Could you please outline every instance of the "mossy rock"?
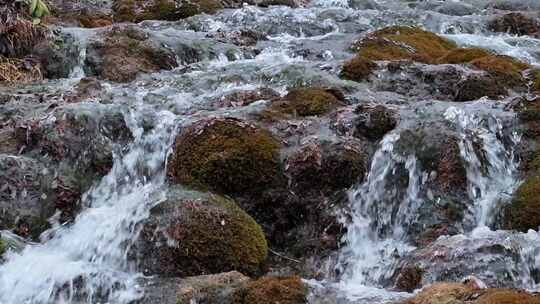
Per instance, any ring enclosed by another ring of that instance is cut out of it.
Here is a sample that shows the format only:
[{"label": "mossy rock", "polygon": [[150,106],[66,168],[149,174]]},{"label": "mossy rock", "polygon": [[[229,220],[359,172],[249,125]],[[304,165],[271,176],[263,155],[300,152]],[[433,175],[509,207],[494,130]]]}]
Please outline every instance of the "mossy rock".
[{"label": "mossy rock", "polygon": [[437,60],[438,63],[443,64],[459,64],[468,63],[476,59],[489,56],[493,55],[490,52],[480,48],[457,48],[450,51],[446,54]]},{"label": "mossy rock", "polygon": [[485,71],[497,79],[498,82],[507,87],[525,86],[525,80],[521,73],[530,66],[518,60],[508,56],[498,55],[492,55],[478,58],[470,62],[470,63],[477,68]]},{"label": "mossy rock", "polygon": [[536,91],[534,92],[540,91],[540,70],[536,70],[534,71],[533,71],[531,76],[532,80],[531,91]]},{"label": "mossy rock", "polygon": [[236,271],[249,275],[256,275],[261,273],[261,269],[267,257],[267,244],[264,233],[259,225],[232,200],[216,195],[202,193],[176,188],[169,190],[167,200],[152,209],[149,219],[144,222],[140,237],[135,246],[136,257],[143,272],[150,275],[159,275],[163,277],[180,277]]},{"label": "mossy rock", "polygon": [[454,97],[454,101],[463,102],[476,100],[483,97],[488,97],[492,99],[498,99],[499,97],[507,95],[507,91],[506,86],[501,83],[497,78],[490,75],[471,75],[459,83],[458,83],[456,92]]},{"label": "mossy rock", "polygon": [[279,155],[280,144],[269,132],[234,118],[215,118],[199,121],[186,128],[177,136],[174,151],[168,162],[168,174],[172,181],[198,188],[207,188],[224,194],[233,195],[248,193],[259,192],[278,182],[281,170]]},{"label": "mossy rock", "polygon": [[290,90],[288,94],[282,98],[274,102],[263,114],[264,116],[277,119],[284,118],[288,116],[298,116],[302,117],[315,116],[320,116],[326,114],[340,106],[344,105],[343,96],[337,91],[331,89],[319,88],[313,87],[315,88],[297,88]]},{"label": "mossy rock", "polygon": [[307,297],[308,289],[306,285],[302,282],[300,277],[296,276],[290,277],[266,277],[247,283],[244,287],[239,289],[235,294],[232,304],[286,304],[302,304],[307,303]]},{"label": "mossy rock", "polygon": [[526,179],[524,183],[517,190],[511,203],[507,208],[506,213],[507,229],[514,229],[525,232],[530,229],[537,230],[540,225],[540,196],[538,195],[540,192],[540,176],[533,176]]},{"label": "mossy rock", "polygon": [[341,78],[360,82],[361,81],[367,80],[377,66],[373,61],[369,60],[357,55],[350,60],[346,61],[343,65],[340,75]]},{"label": "mossy rock", "polygon": [[391,26],[373,32],[357,43],[353,47],[363,58],[371,60],[411,60],[426,63],[436,63],[437,59],[442,57],[452,50],[456,48],[456,44],[453,42],[428,31],[416,27],[398,26]]},{"label": "mossy rock", "polygon": [[140,0],[114,0],[113,6],[114,18],[116,22],[140,22],[144,20],[164,20],[173,21],[186,18],[203,13],[212,14],[223,8],[220,2],[216,0],[184,0],[180,1],[172,0],[154,0],[150,1]]}]

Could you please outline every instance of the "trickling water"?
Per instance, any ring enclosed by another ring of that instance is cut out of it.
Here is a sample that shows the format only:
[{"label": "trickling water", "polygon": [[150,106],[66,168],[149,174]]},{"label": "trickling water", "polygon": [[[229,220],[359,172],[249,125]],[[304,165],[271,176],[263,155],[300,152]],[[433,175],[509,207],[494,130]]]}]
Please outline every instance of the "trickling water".
[{"label": "trickling water", "polygon": [[76,300],[88,303],[97,303],[103,300],[118,303],[127,303],[139,297],[136,281],[137,273],[131,270],[126,261],[126,251],[136,233],[136,224],[147,215],[149,209],[163,199],[160,189],[164,181],[164,162],[171,143],[171,135],[175,125],[175,116],[168,112],[161,112],[156,114],[159,124],[146,134],[141,127],[141,109],[136,109],[126,114],[126,119],[135,138],[127,154],[115,160],[112,170],[102,181],[87,193],[83,199],[83,203],[88,206],[76,219],[73,225],[66,227],[58,227],[53,231],[49,231],[50,238],[39,244],[29,245],[20,253],[9,253],[7,257],[8,261],[0,267],[0,303],[7,304],[34,303],[70,303]]}]

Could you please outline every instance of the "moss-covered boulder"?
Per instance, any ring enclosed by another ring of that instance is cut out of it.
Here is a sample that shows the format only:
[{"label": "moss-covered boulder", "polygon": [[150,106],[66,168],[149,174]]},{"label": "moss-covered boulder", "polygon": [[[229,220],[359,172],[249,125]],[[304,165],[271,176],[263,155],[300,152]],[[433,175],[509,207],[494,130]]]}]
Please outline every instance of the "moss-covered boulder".
[{"label": "moss-covered boulder", "polygon": [[531,86],[531,90],[536,92],[540,91],[540,70],[534,70],[531,74],[530,76],[532,84]]},{"label": "moss-covered boulder", "polygon": [[279,155],[280,143],[267,131],[240,120],[232,118],[214,118],[199,121],[183,129],[177,137],[173,153],[168,162],[168,175],[173,182],[200,188],[205,188],[229,195],[235,195],[250,192],[258,192],[276,183],[280,175],[280,164]]},{"label": "moss-covered boulder", "polygon": [[204,13],[211,14],[223,8],[220,1],[214,0],[184,0],[180,1],[174,0],[153,0],[149,1],[143,0],[114,0],[113,4],[114,20],[117,22],[139,22],[145,20],[164,20],[173,21]]},{"label": "moss-covered boulder", "polygon": [[489,75],[485,75],[473,74],[464,79],[458,83],[454,97],[454,101],[463,102],[476,100],[483,97],[487,97],[493,99],[497,99],[507,94],[507,91],[504,85],[501,84],[496,78]]},{"label": "moss-covered boulder", "polygon": [[126,82],[134,80],[139,73],[147,73],[162,70],[169,70],[177,66],[176,58],[173,52],[160,43],[152,40],[144,31],[131,27],[117,27],[106,33],[105,37],[93,41],[88,44],[85,71],[90,75],[94,75],[104,79],[120,82]]},{"label": "moss-covered boulder", "polygon": [[497,55],[492,55],[475,59],[470,62],[470,64],[479,69],[486,71],[496,79],[499,83],[507,88],[519,87],[520,86],[525,86],[525,80],[521,73],[530,66],[509,56]]},{"label": "moss-covered boulder", "polygon": [[344,105],[344,96],[337,90],[313,87],[309,87],[307,88],[297,88],[290,90],[286,96],[273,102],[269,108],[263,113],[263,117],[278,119],[293,116],[307,117],[308,116],[320,116],[326,114],[340,106]]},{"label": "moss-covered boulder", "polygon": [[264,277],[255,281],[250,282],[235,292],[234,299],[232,304],[251,304],[255,303],[260,304],[302,304],[307,303],[307,297],[308,289],[306,285],[302,282],[300,277],[296,276],[290,277]]},{"label": "moss-covered boulder", "polygon": [[450,51],[456,48],[456,44],[431,32],[416,27],[398,26],[393,26],[384,28],[371,33],[361,40],[354,44],[353,48],[357,51],[359,55],[366,59],[373,60],[411,60],[426,63],[435,63],[437,59],[445,55]]},{"label": "moss-covered boulder", "polygon": [[538,195],[540,192],[540,177],[534,176],[525,180],[525,181],[517,190],[511,203],[506,210],[507,222],[508,228],[526,232],[528,229],[538,230],[540,223],[540,196]]},{"label": "moss-covered boulder", "polygon": [[484,290],[478,298],[478,299],[474,301],[474,304],[540,304],[540,296],[529,293],[523,290],[509,289],[502,289],[490,289]]},{"label": "moss-covered boulder", "polygon": [[342,70],[340,73],[340,77],[344,79],[356,81],[360,82],[361,81],[367,80],[369,76],[377,66],[373,61],[369,60],[357,55],[353,58],[347,61],[343,65]]},{"label": "moss-covered boulder", "polygon": [[134,247],[134,256],[139,262],[140,269],[146,274],[153,274],[165,277],[211,274],[235,270],[248,275],[255,275],[259,273],[267,255],[267,243],[260,226],[233,201],[216,195],[199,193],[176,188],[169,190],[166,201],[153,208],[149,218],[143,222],[143,228],[139,238]]}]

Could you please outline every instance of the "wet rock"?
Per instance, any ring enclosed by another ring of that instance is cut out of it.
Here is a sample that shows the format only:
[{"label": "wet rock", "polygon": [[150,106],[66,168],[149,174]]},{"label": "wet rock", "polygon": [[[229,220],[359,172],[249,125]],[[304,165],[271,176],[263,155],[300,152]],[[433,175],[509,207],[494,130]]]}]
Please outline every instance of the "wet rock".
[{"label": "wet rock", "polygon": [[54,202],[50,199],[51,185],[53,181],[52,172],[47,171],[42,164],[35,160],[25,157],[0,154],[0,229],[12,230],[22,236],[37,238],[41,232],[49,227],[48,218],[54,214],[55,210]]},{"label": "wet rock", "polygon": [[458,283],[438,283],[425,287],[419,294],[413,298],[404,302],[404,304],[437,304],[441,303],[456,304],[463,304],[465,300],[469,294],[472,290],[464,284]]},{"label": "wet rock", "polygon": [[48,40],[40,43],[34,46],[32,54],[40,63],[42,67],[43,77],[52,79],[63,78],[67,78],[70,74],[74,67],[78,64],[79,50],[76,45],[75,40],[71,35],[65,34],[57,34]]},{"label": "wet rock", "polygon": [[532,241],[526,236],[500,230],[495,232],[485,229],[476,231],[469,235],[442,236],[427,246],[417,249],[402,259],[400,268],[405,270],[412,267],[419,267],[422,271],[421,286],[440,281],[459,281],[469,275],[473,275],[491,287],[497,287],[516,288],[530,283],[517,278],[531,278],[531,270],[528,262],[530,257],[523,253],[522,248]]},{"label": "wet rock", "polygon": [[214,195],[191,192],[181,189],[170,189],[168,193],[168,199],[152,209],[150,217],[142,223],[143,229],[135,246],[134,254],[142,273],[158,275],[163,277],[211,274],[235,270],[251,275],[259,273],[267,255],[267,246],[265,237],[259,225],[231,200]]},{"label": "wet rock", "polygon": [[495,32],[499,32],[508,33],[515,35],[527,35],[536,37],[540,36],[540,22],[538,19],[529,17],[521,13],[511,13],[501,16],[497,17],[488,23],[488,27],[491,31]]},{"label": "wet rock", "polygon": [[297,88],[289,91],[287,95],[280,99],[273,102],[269,108],[262,114],[263,118],[277,119],[289,116],[298,116],[302,117],[311,116],[321,116],[328,113],[340,106],[344,105],[344,97],[342,93],[333,89],[315,88]]},{"label": "wet rock", "polygon": [[242,304],[249,304],[253,303],[266,304],[280,303],[287,304],[302,304],[307,303],[307,297],[308,289],[299,276],[295,276],[293,277],[264,277],[257,280],[249,282],[244,286],[236,291],[234,295],[235,303]]},{"label": "wet rock", "polygon": [[181,131],[177,137],[173,153],[168,162],[168,174],[172,181],[196,187],[209,188],[218,192],[231,195],[254,192],[258,192],[275,184],[280,175],[280,168],[279,153],[280,143],[267,131],[240,120],[232,118],[213,118],[199,121]]},{"label": "wet rock", "polygon": [[90,28],[108,26],[112,24],[111,0],[99,0],[77,1],[50,0],[47,2],[53,15],[46,17],[46,22],[49,23],[60,24],[70,26],[76,26]]},{"label": "wet rock", "polygon": [[355,129],[354,136],[364,138],[371,140],[379,140],[387,133],[394,129],[397,124],[397,113],[394,111],[384,106],[380,105],[371,106],[361,105],[356,108],[354,113],[358,115],[355,121]]},{"label": "wet rock", "polygon": [[321,192],[327,194],[346,189],[362,180],[366,170],[367,164],[366,160],[367,156],[363,150],[362,145],[356,141],[350,140],[346,142],[339,142],[335,143],[324,141],[310,142],[302,146],[296,151],[286,160],[285,169],[285,173],[290,176],[292,189],[297,193],[302,194],[311,191]]},{"label": "wet rock", "polygon": [[212,14],[223,8],[220,1],[214,0],[179,1],[171,0],[154,0],[150,1],[138,0],[114,0],[113,3],[114,20],[117,22],[132,22],[137,23],[146,20],[164,20],[173,21],[204,13],[208,14]]},{"label": "wet rock", "polygon": [[454,43],[433,33],[415,27],[399,26],[391,26],[371,33],[361,40],[353,45],[353,49],[358,51],[358,55],[366,59],[375,60],[412,60],[425,63],[434,63],[439,58],[443,56],[449,51],[457,47]]},{"label": "wet rock", "polygon": [[475,59],[470,62],[473,66],[489,73],[494,78],[505,88],[519,89],[525,87],[525,80],[521,73],[529,67],[529,65],[508,56],[498,55],[493,55]]},{"label": "wet rock", "polygon": [[111,30],[103,39],[96,40],[88,44],[85,70],[90,75],[94,75],[108,80],[120,82],[126,82],[134,80],[138,74],[143,73],[155,72],[161,70],[170,70],[178,65],[176,61],[174,53],[160,43],[150,39],[144,31],[131,27],[118,27]]},{"label": "wet rock", "polygon": [[238,46],[255,46],[259,40],[267,40],[267,39],[264,33],[255,30],[249,29],[239,29],[241,30],[225,31],[218,31],[206,34],[206,37],[215,39],[216,40],[228,43],[231,43]]},{"label": "wet rock", "polygon": [[501,83],[494,78],[489,76],[475,75],[471,75],[466,79],[460,82],[457,87],[456,91],[456,95],[454,97],[454,101],[471,101],[479,99],[483,97],[488,97],[493,99],[497,99],[507,94],[507,90],[501,84]]},{"label": "wet rock", "polygon": [[183,278],[154,278],[147,281],[143,284],[145,291],[144,298],[139,301],[140,303],[151,304],[183,304],[195,302],[197,303],[218,304],[237,304],[232,302],[234,292],[240,287],[246,284],[250,280],[247,276],[235,271],[223,273]]},{"label": "wet rock", "polygon": [[228,107],[241,107],[249,105],[256,101],[265,100],[270,100],[279,97],[279,93],[269,88],[260,88],[253,90],[245,90],[232,92],[222,96],[213,102],[212,101],[212,106],[219,108]]},{"label": "wet rock", "polygon": [[98,99],[101,95],[103,88],[101,84],[97,78],[93,77],[86,77],[81,79],[77,85],[75,86],[75,90],[72,94],[68,94],[65,98],[68,102],[79,102],[84,100],[93,99]]},{"label": "wet rock", "polygon": [[341,78],[360,82],[368,79],[370,75],[377,66],[375,63],[369,60],[365,59],[360,56],[357,56],[352,59],[344,63],[340,75]]},{"label": "wet rock", "polygon": [[506,208],[505,213],[506,229],[513,229],[525,232],[529,230],[529,229],[538,230],[540,226],[539,212],[540,208],[540,200],[537,194],[540,189],[540,177],[533,176],[526,179],[520,186],[514,195],[511,204]]},{"label": "wet rock", "polygon": [[408,266],[403,269],[401,269],[396,282],[396,289],[399,291],[412,292],[418,288],[419,288],[422,280],[423,271],[420,267],[416,266]]}]

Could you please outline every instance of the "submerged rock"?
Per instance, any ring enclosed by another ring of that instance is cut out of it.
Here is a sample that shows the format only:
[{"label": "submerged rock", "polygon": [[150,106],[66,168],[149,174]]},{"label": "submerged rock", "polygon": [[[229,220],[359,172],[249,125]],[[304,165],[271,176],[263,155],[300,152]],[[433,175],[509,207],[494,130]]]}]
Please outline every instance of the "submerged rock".
[{"label": "submerged rock", "polygon": [[87,48],[86,65],[85,70],[91,75],[95,75],[101,78],[113,81],[122,82],[126,82],[134,80],[139,73],[144,73],[155,72],[161,70],[170,70],[178,65],[173,52],[160,43],[150,39],[145,32],[134,27],[114,28],[101,39],[91,42]]},{"label": "submerged rock", "polygon": [[199,121],[183,129],[177,137],[173,153],[168,162],[168,174],[172,181],[200,188],[208,188],[223,194],[234,195],[257,192],[269,187],[279,181],[281,169],[279,157],[280,143],[267,131],[243,121],[232,118],[213,118]]},{"label": "submerged rock", "polygon": [[175,188],[168,191],[168,199],[155,207],[151,211],[150,217],[142,223],[142,230],[139,238],[135,245],[133,254],[138,263],[140,270],[149,275],[158,275],[162,277],[187,276],[225,272],[235,270],[252,276],[260,273],[267,256],[267,245],[265,237],[259,225],[233,201],[216,195],[197,193]]}]

